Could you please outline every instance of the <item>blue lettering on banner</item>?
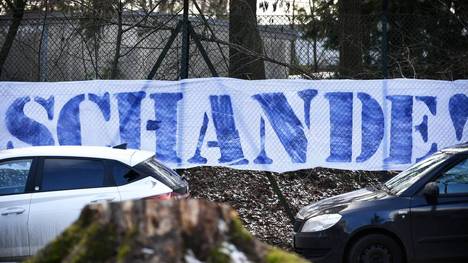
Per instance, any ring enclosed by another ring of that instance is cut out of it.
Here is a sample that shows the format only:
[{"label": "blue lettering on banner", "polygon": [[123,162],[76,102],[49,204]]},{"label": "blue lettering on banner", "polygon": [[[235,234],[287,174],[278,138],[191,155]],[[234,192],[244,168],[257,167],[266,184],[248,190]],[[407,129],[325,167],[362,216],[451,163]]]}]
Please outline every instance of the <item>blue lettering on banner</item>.
[{"label": "blue lettering on banner", "polygon": [[328,162],[352,162],[352,138],[353,122],[352,118],[353,104],[353,93],[347,92],[334,92],[332,93],[326,93],[325,98],[329,100],[330,108],[330,155],[327,159]]},{"label": "blue lettering on banner", "polygon": [[59,114],[58,122],[57,127],[57,132],[58,140],[60,145],[81,145],[81,131],[80,116],[79,105],[85,98],[85,94],[81,94],[74,97],[67,102],[63,107]]},{"label": "blue lettering on banner", "polygon": [[[437,101],[436,97],[432,96],[416,96],[416,100],[419,101],[423,102],[427,107],[432,115],[435,116],[437,113]],[[428,115],[425,114],[421,123],[420,124],[415,126],[416,131],[419,132],[424,142],[428,142],[429,132]],[[430,149],[427,153],[420,157],[416,158],[417,163],[418,162],[426,158],[437,151],[437,143],[432,143]]]},{"label": "blue lettering on banner", "polygon": [[93,102],[97,105],[101,112],[103,116],[105,121],[109,121],[110,119],[110,97],[109,93],[106,92],[101,96],[94,94],[88,94],[88,96],[89,100]]},{"label": "blue lettering on banner", "polygon": [[[46,83],[21,83],[17,90],[18,83],[0,82],[0,95],[2,99],[0,106],[0,146],[9,149],[33,145],[81,145],[89,142],[100,145],[127,143],[129,147],[154,151],[156,158],[172,167],[183,168],[199,165],[219,165],[250,169],[258,169],[281,172],[320,166],[344,169],[402,169],[429,156],[441,148],[467,141],[468,96],[466,87],[468,80],[454,81],[385,80],[379,90],[380,81],[294,81],[248,81],[225,79],[205,80],[175,82],[155,81],[98,81],[66,83],[74,88],[60,89],[61,85]],[[412,90],[405,87],[412,83],[420,88]]]},{"label": "blue lettering on banner", "polygon": [[307,158],[307,144],[308,142],[304,132],[304,128],[292,109],[283,93],[264,93],[255,95],[252,97],[259,102],[271,125],[286,151],[290,157],[293,163],[305,163]]},{"label": "blue lettering on banner", "polygon": [[455,132],[457,140],[459,141],[462,139],[464,128],[468,118],[468,97],[464,94],[456,94],[450,98],[449,105],[449,109],[450,115]]},{"label": "blue lettering on banner", "polygon": [[128,147],[137,149],[140,148],[140,141],[141,127],[140,129],[141,121],[141,103],[146,94],[145,92],[141,91],[139,92],[125,93],[121,93],[115,94],[118,102],[119,122],[120,138],[122,143],[127,143]]},{"label": "blue lettering on banner", "polygon": [[207,159],[205,157],[201,156],[201,149],[203,145],[209,121],[207,114],[208,113],[204,113],[203,121],[202,125],[200,129],[198,140],[195,152],[193,157],[188,160],[189,163],[200,164],[205,164],[207,163]]},{"label": "blue lettering on banner", "polygon": [[423,116],[423,121],[418,125],[415,126],[416,132],[417,130],[420,134],[424,142],[427,142],[428,140],[428,116],[426,115]]},{"label": "blue lettering on banner", "polygon": [[[416,96],[416,100],[423,102],[428,108],[430,110],[431,114],[435,116],[436,114],[436,98],[432,96]],[[424,114],[423,119],[423,120],[419,125],[415,126],[416,130],[420,133],[424,142],[428,142],[428,116]]]},{"label": "blue lettering on banner", "polygon": [[212,115],[218,141],[214,145],[220,149],[221,155],[219,159],[219,163],[227,163],[237,161],[231,165],[241,165],[248,164],[248,160],[244,158],[243,150],[242,150],[240,138],[238,130],[236,128],[231,100],[229,96],[225,95],[220,96],[210,96],[210,100],[212,111]]},{"label": "blue lettering on banner", "polygon": [[311,102],[314,97],[318,94],[317,90],[310,89],[306,89],[308,90],[305,90],[298,92],[299,97],[304,101],[304,116],[305,122],[307,127],[310,128],[310,112]]},{"label": "blue lettering on banner", "polygon": [[382,109],[377,101],[369,95],[365,93],[358,93],[357,95],[362,104],[362,111],[361,115],[362,121],[361,123],[362,135],[361,153],[356,159],[357,162],[365,162],[375,154],[379,147],[383,139],[384,135],[384,117]]},{"label": "blue lettering on banner", "polygon": [[181,159],[177,155],[176,149],[177,143],[177,104],[183,97],[183,93],[157,93],[153,94],[150,94],[150,98],[154,100],[155,114],[155,120],[148,120],[146,130],[154,130],[156,135],[156,158],[160,160],[175,163],[180,163]]},{"label": "blue lettering on banner", "polygon": [[[31,101],[31,97],[22,97],[15,100],[8,108],[6,112],[5,119],[5,123],[7,128],[11,135],[28,144],[35,146],[54,145],[54,140],[52,135],[50,131],[42,124],[37,122],[26,116],[24,112],[24,108],[27,103]],[[13,143],[10,141],[7,146],[9,148],[13,148]],[[49,109],[51,106],[49,104]]]},{"label": "blue lettering on banner", "polygon": [[7,149],[13,149],[14,147],[13,142],[12,141],[8,141],[7,144]]},{"label": "blue lettering on banner", "polygon": [[391,101],[391,119],[390,142],[390,150],[389,157],[384,160],[385,163],[394,164],[404,164],[411,163],[412,153],[412,125],[413,103],[413,97],[404,95],[396,95],[392,96],[387,96],[387,99]]},{"label": "blue lettering on banner", "polygon": [[46,109],[48,120],[52,120],[54,116],[54,96],[51,96],[47,99],[45,99],[41,97],[36,96],[34,99],[34,101],[41,105],[44,109]]},{"label": "blue lettering on banner", "polygon": [[272,159],[267,156],[265,148],[265,122],[263,118],[261,118],[260,121],[260,149],[261,149],[259,154],[254,161],[254,163],[259,164],[270,164],[274,161]]},{"label": "blue lettering on banner", "polygon": [[[57,136],[60,145],[81,145],[82,143],[80,112],[79,108],[81,103],[85,98],[84,94],[81,94],[70,99],[63,107],[59,114],[57,129]],[[105,121],[109,121],[110,117],[110,104],[109,93],[106,93],[101,96],[94,94],[88,94],[88,98],[97,105],[103,115]],[[54,102],[52,96],[49,100],[45,100],[38,98],[34,99],[43,106],[50,105],[50,101]],[[53,115],[49,113],[49,119],[52,121]],[[53,106],[52,110],[49,112],[53,112]]]},{"label": "blue lettering on banner", "polygon": [[[221,163],[228,163],[231,165],[243,165],[248,164],[248,160],[244,158],[244,156],[239,134],[235,124],[233,109],[230,97],[226,95],[222,95],[220,96],[210,96],[210,101],[213,121],[217,138],[217,141],[210,141],[207,143],[209,148],[219,148],[221,156],[218,160]],[[201,156],[201,150],[205,137],[209,120],[207,115],[205,112],[202,126],[200,130],[197,146],[194,156],[188,160],[191,163],[197,163],[202,164],[207,162],[207,159]]]}]

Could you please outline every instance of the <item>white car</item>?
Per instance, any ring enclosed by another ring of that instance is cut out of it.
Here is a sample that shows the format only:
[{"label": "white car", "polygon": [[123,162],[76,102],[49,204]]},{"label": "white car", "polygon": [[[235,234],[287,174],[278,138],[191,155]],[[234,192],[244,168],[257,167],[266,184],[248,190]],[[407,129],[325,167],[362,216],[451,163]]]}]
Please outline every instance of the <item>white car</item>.
[{"label": "white car", "polygon": [[154,153],[145,151],[109,148],[105,147],[70,146],[45,146],[41,147],[20,148],[0,151],[0,261],[20,259],[34,254],[57,236],[66,228],[77,219],[83,207],[91,203],[140,199],[167,199],[175,197],[185,197],[189,194],[187,181],[172,170],[155,160]]}]

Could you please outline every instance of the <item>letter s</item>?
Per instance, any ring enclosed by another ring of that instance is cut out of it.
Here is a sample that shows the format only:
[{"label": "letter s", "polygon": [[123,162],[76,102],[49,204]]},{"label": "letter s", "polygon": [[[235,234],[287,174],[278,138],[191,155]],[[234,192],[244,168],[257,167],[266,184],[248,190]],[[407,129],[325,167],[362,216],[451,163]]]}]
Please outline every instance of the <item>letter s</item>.
[{"label": "letter s", "polygon": [[30,97],[22,97],[15,100],[9,107],[6,112],[5,121],[8,131],[15,137],[24,142],[34,146],[54,145],[55,143],[51,133],[47,128],[47,127],[26,116],[24,112],[24,107],[27,103],[31,101]]}]

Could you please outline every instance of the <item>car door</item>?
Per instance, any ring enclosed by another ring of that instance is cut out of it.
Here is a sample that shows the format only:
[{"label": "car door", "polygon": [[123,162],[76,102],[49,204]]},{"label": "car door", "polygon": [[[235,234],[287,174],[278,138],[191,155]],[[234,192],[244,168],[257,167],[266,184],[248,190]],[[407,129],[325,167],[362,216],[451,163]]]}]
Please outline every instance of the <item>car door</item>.
[{"label": "car door", "polygon": [[436,203],[431,204],[427,202],[424,196],[419,195],[414,197],[412,201],[411,213],[413,242],[416,256],[421,260],[426,261],[436,261],[461,260],[468,263],[468,159],[465,155],[463,158],[434,177],[432,181],[438,183],[440,193]]},{"label": "car door", "polygon": [[32,176],[33,172],[33,159],[12,159],[0,161],[0,258],[13,258],[29,256],[28,223],[28,218],[30,209],[31,193],[28,193],[28,182]]},{"label": "car door", "polygon": [[38,174],[31,201],[29,232],[31,252],[34,253],[51,241],[78,218],[82,209],[88,204],[113,201],[120,201],[120,196],[116,187],[113,185],[104,161],[99,159],[77,158],[63,158],[51,157],[49,158],[42,158],[39,163]]}]

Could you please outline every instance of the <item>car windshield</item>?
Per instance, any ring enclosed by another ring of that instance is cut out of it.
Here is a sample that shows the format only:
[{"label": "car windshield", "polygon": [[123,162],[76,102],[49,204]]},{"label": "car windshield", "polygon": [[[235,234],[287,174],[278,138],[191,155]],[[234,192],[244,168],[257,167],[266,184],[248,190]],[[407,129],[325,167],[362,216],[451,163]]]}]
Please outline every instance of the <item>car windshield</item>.
[{"label": "car windshield", "polygon": [[153,177],[165,184],[169,187],[174,190],[188,186],[184,178],[177,174],[176,172],[160,163],[154,158],[150,158],[135,166],[135,170],[136,169],[146,175],[152,176]]},{"label": "car windshield", "polygon": [[399,195],[428,172],[448,159],[451,156],[447,153],[439,152],[415,164],[406,170],[400,173],[385,183],[384,186],[395,195]]}]

